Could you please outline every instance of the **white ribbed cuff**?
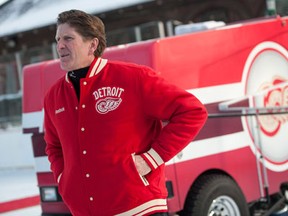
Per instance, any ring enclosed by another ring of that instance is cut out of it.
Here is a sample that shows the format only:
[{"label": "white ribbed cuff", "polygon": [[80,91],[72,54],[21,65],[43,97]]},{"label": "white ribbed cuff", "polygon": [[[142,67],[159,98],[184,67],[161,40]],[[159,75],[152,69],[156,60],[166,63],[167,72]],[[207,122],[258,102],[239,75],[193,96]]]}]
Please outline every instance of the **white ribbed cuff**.
[{"label": "white ribbed cuff", "polygon": [[160,156],[152,147],[148,152],[142,154],[146,157],[146,158],[153,168],[154,169],[155,169],[164,163],[163,159]]}]

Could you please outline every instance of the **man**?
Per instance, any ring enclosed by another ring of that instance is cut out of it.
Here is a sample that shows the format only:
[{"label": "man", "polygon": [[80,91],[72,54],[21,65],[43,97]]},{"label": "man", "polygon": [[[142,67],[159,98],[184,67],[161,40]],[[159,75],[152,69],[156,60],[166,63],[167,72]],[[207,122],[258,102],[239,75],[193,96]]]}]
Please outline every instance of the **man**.
[{"label": "man", "polygon": [[[166,202],[167,192],[165,187],[164,164],[185,147],[197,134],[203,125],[207,117],[206,110],[196,97],[158,77],[153,70],[147,67],[128,63],[108,61],[100,57],[106,46],[104,25],[99,18],[78,10],[69,10],[58,15],[56,39],[61,68],[68,72],[66,76],[59,80],[48,92],[44,100],[45,118],[45,138],[47,145],[46,150],[55,178],[59,184],[59,191],[72,214],[76,216],[149,215],[168,215]],[[160,121],[169,121],[164,128]]]}]

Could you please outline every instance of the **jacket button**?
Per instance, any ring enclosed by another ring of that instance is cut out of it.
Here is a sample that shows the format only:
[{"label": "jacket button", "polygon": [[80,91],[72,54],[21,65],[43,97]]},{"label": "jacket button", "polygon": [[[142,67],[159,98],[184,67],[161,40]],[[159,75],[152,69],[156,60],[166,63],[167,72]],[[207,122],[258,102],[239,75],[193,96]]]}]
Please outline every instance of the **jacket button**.
[{"label": "jacket button", "polygon": [[87,85],[87,82],[85,81],[82,83],[85,85]]},{"label": "jacket button", "polygon": [[86,150],[83,150],[83,153],[84,155],[88,153],[87,152]]},{"label": "jacket button", "polygon": [[86,177],[89,178],[90,176],[89,172],[88,174],[87,172]]},{"label": "jacket button", "polygon": [[83,126],[81,129],[82,132],[86,130],[85,129]]},{"label": "jacket button", "polygon": [[83,103],[82,108],[85,108],[87,106],[84,104]]},{"label": "jacket button", "polygon": [[88,198],[91,200],[89,201],[93,201],[93,197]]}]

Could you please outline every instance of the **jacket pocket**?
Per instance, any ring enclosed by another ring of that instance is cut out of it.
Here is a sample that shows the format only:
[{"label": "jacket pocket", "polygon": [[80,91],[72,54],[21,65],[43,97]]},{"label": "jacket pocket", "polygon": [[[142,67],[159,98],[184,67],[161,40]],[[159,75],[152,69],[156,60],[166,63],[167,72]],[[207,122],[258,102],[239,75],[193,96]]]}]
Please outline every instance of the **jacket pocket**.
[{"label": "jacket pocket", "polygon": [[148,186],[149,184],[148,180],[144,177],[146,176],[142,176],[138,171],[136,167],[135,160],[135,153],[132,153],[131,155],[133,162],[136,173],[137,173],[144,185],[144,186]]}]

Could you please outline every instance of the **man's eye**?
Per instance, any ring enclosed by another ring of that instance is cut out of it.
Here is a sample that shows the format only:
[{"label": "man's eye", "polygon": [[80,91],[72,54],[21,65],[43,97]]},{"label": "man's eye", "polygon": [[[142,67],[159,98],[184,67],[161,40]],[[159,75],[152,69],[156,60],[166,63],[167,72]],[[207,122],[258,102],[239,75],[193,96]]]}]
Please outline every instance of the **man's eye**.
[{"label": "man's eye", "polygon": [[67,36],[68,37],[63,37],[62,39],[60,38],[56,38],[56,42],[59,43],[59,41],[63,40],[64,41],[70,41],[74,39],[75,38],[71,37]]}]

